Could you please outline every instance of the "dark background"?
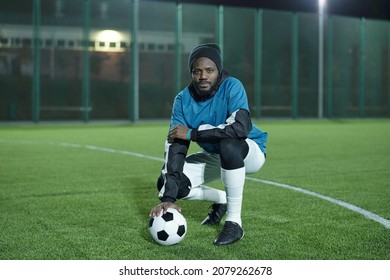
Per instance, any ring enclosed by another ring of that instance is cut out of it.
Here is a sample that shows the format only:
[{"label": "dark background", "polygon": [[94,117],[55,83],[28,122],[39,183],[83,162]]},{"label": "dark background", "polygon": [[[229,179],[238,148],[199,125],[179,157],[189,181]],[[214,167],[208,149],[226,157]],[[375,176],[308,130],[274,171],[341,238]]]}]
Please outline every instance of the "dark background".
[{"label": "dark background", "polygon": [[[357,17],[361,17],[373,19],[381,19],[390,20],[390,0],[327,0],[326,9],[326,13],[329,14]],[[192,3],[216,5],[221,4],[229,6],[250,7],[257,7],[267,9],[283,10],[297,12],[309,12],[314,13],[318,11],[318,0],[138,0],[141,1],[164,1],[173,2]],[[0,11],[5,11],[10,12],[14,11],[23,12],[24,9],[27,12],[31,12],[31,1],[21,0],[15,0],[11,1],[0,1]],[[103,1],[109,1],[111,5],[128,5],[131,0],[100,0]],[[45,5],[42,5],[44,10]],[[45,0],[42,1],[44,4]]]},{"label": "dark background", "polygon": [[[326,8],[326,12],[330,14],[359,17],[382,19],[390,19],[390,0],[327,0]],[[183,3],[188,2],[203,4],[221,4],[235,6],[257,7],[267,9],[273,9],[300,12],[318,12],[318,0],[196,0],[198,1],[190,0],[182,0]],[[173,1],[171,0],[162,0],[165,1]]]}]

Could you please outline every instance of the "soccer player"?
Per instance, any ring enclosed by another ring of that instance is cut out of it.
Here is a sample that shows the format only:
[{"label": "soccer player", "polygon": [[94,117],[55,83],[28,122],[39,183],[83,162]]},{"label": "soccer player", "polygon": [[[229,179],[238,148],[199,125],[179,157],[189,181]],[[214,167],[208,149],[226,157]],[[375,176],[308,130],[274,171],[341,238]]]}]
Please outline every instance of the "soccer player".
[{"label": "soccer player", "polygon": [[[257,128],[251,121],[247,97],[244,87],[239,80],[231,76],[222,68],[221,53],[220,48],[215,44],[201,44],[193,49],[188,60],[189,69],[192,79],[191,83],[177,95],[174,101],[168,136],[165,143],[165,163],[157,182],[161,203],[151,209],[150,216],[157,216],[171,207],[181,211],[181,207],[174,203],[179,199],[190,200],[204,200],[212,202],[211,209],[208,215],[202,223],[204,225],[218,225],[226,213],[226,217],[223,228],[215,240],[214,245],[225,245],[233,243],[241,239],[244,235],[241,217],[243,191],[246,173],[255,173],[262,167],[265,161],[266,150],[265,143],[268,137],[267,133]],[[205,186],[208,182],[221,178],[225,191]],[[195,142],[201,147],[203,151],[186,156],[191,141]]]}]

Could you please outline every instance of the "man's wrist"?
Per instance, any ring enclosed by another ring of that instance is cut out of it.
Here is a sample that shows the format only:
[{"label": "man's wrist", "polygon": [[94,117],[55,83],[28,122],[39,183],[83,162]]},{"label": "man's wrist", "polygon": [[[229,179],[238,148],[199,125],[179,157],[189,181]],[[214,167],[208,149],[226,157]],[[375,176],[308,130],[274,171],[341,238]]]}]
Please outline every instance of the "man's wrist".
[{"label": "man's wrist", "polygon": [[191,140],[191,135],[192,129],[190,129],[187,131],[186,138],[187,140]]},{"label": "man's wrist", "polygon": [[161,203],[175,203],[175,199],[171,197],[165,196],[160,198]]}]

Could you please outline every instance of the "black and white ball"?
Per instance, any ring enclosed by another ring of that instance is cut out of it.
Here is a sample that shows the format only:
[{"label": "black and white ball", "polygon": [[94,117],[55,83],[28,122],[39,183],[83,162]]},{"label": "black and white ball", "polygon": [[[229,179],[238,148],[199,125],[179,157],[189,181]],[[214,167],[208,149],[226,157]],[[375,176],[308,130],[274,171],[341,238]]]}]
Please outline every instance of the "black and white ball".
[{"label": "black and white ball", "polygon": [[182,214],[173,208],[169,208],[167,212],[156,217],[151,217],[149,221],[149,231],[153,239],[158,243],[162,245],[173,245],[178,243],[182,241],[186,235],[187,229],[187,225],[186,220]]}]

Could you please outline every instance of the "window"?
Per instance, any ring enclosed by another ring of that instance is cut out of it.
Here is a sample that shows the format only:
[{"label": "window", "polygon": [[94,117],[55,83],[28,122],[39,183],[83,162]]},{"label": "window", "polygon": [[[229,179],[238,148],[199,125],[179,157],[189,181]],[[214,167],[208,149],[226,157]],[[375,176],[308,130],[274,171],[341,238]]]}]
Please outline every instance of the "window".
[{"label": "window", "polygon": [[20,38],[12,38],[11,40],[11,44],[14,46],[18,46],[22,43],[21,42]]},{"label": "window", "polygon": [[8,38],[0,37],[0,44],[8,44]]},{"label": "window", "polygon": [[57,40],[57,46],[60,47],[64,47],[65,45],[65,40],[64,39],[61,39]]},{"label": "window", "polygon": [[155,44],[153,43],[148,43],[148,50],[150,51],[154,51],[155,49]]}]

